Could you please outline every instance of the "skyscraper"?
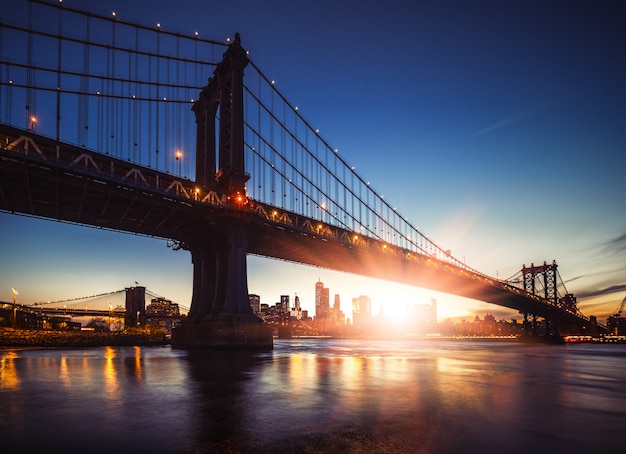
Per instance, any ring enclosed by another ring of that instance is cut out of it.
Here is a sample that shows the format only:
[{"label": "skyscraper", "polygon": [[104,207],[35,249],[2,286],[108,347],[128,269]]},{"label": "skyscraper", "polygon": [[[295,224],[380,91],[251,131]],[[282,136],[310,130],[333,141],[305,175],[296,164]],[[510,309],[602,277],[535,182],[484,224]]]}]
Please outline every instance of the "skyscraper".
[{"label": "skyscraper", "polygon": [[260,296],[255,294],[250,294],[248,295],[249,299],[249,303],[252,309],[252,310],[255,314],[259,314],[261,311],[261,309]]},{"label": "skyscraper", "polygon": [[353,316],[353,324],[355,325],[363,323],[371,318],[371,300],[368,296],[362,295],[357,298],[353,298],[352,302]]},{"label": "skyscraper", "polygon": [[324,285],[319,279],[315,286],[315,300],[316,318],[321,319],[326,319],[330,318],[329,289],[324,287]]}]

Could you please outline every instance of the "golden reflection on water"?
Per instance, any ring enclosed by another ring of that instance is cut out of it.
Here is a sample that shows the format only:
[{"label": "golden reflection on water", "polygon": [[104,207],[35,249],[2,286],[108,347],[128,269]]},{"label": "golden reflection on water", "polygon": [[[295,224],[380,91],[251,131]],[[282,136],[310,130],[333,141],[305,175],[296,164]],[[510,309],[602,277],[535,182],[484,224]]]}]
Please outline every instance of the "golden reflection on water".
[{"label": "golden reflection on water", "polygon": [[142,352],[141,347],[137,346],[134,346],[134,356],[135,360],[134,367],[135,365],[135,370],[134,370],[136,378],[140,381],[141,381],[143,372],[142,369],[142,358],[141,354]]},{"label": "golden reflection on water", "polygon": [[105,349],[104,357],[105,361],[104,374],[105,390],[105,394],[110,397],[115,397],[119,389],[119,383],[116,369],[114,360],[116,355],[115,349],[109,346],[108,345]]},{"label": "golden reflection on water", "polygon": [[67,361],[67,357],[64,355],[62,355],[60,360],[59,373],[59,377],[64,387],[69,388],[71,384],[70,375],[68,366]]},{"label": "golden reflection on water", "polygon": [[0,387],[4,389],[18,389],[20,386],[20,379],[15,366],[15,360],[20,357],[15,351],[6,351],[0,359]]}]

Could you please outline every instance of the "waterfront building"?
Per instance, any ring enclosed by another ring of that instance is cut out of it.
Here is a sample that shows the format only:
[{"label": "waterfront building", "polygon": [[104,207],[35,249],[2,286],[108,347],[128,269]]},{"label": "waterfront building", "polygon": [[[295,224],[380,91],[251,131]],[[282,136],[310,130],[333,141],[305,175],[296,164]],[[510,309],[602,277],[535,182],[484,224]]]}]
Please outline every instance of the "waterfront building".
[{"label": "waterfront building", "polygon": [[293,317],[298,320],[302,320],[302,310],[300,304],[300,300],[298,295],[296,295],[294,301],[294,306],[291,310],[290,313],[291,317]]},{"label": "waterfront building", "polygon": [[261,311],[261,309],[260,296],[255,294],[249,294],[249,302],[250,306],[252,309],[253,313],[258,315]]},{"label": "waterfront building", "polygon": [[329,288],[325,288],[323,283],[319,279],[315,286],[315,308],[316,312],[315,315],[316,319],[320,320],[328,320],[330,316]]},{"label": "waterfront building", "polygon": [[362,295],[357,298],[353,298],[352,303],[352,309],[353,315],[352,319],[355,326],[361,325],[368,324],[371,318],[371,300],[367,295]]},{"label": "waterfront building", "polygon": [[178,304],[159,296],[158,298],[153,298],[145,310],[146,318],[146,322],[160,327],[166,330],[167,333],[171,333],[172,329],[180,324],[180,312]]}]

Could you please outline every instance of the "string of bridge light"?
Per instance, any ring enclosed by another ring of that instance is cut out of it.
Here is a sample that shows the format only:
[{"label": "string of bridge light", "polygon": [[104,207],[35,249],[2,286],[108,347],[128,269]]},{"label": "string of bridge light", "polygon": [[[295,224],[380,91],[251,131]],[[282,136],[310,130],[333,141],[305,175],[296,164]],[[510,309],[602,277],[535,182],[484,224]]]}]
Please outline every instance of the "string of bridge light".
[{"label": "string of bridge light", "polygon": [[[302,116],[298,110],[297,106],[293,106],[277,89],[273,80],[267,77],[254,63],[250,62],[252,67],[273,91],[285,105],[289,106],[292,112],[299,121],[314,134],[315,139],[321,143],[340,164],[352,174],[366,191],[370,191],[374,196],[393,217],[412,232],[422,239],[431,250],[430,252],[401,231],[401,226],[396,227],[395,223],[382,217],[371,209],[368,203],[350,187],[339,181],[343,188],[347,192],[367,210],[371,211],[375,218],[379,219],[390,232],[398,235],[402,241],[407,241],[418,250],[428,255],[433,255],[433,248],[436,256],[440,254],[442,258],[446,258],[453,261],[457,266],[472,270],[463,263],[450,255],[416,228],[398,213],[397,209],[393,207],[379,194],[344,159],[338,155],[338,150],[331,147],[329,143],[319,134],[319,130],[313,128]],[[319,164],[328,174],[333,175],[327,164],[321,161],[284,123],[272,110],[273,106],[268,106],[261,100],[260,95],[254,95],[246,83],[246,89],[258,103],[261,108],[265,109],[275,122],[287,132],[295,142]],[[339,207],[344,214],[350,216],[353,220],[362,221],[356,218],[356,213],[350,213],[343,207]],[[287,162],[286,158],[272,145],[271,150]],[[287,177],[274,166],[273,170],[289,181]],[[324,195],[329,196],[316,185],[314,187]],[[380,235],[370,230],[375,237],[384,240]],[[334,219],[341,222],[337,217],[333,215]],[[318,201],[316,205],[321,207]],[[338,181],[337,177],[333,177]]]},{"label": "string of bridge light", "polygon": [[124,288],[123,290],[119,290],[105,293],[88,296],[71,298],[67,299],[51,301],[43,302],[37,302],[32,304],[33,306],[37,306],[57,304],[66,303],[76,301],[82,301],[111,296],[127,292]]}]

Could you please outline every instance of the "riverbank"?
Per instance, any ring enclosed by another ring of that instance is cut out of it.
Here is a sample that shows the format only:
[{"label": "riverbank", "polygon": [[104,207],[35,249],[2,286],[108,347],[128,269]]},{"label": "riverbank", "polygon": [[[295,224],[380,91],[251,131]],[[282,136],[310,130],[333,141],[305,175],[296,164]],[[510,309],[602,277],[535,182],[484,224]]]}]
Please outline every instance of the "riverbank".
[{"label": "riverbank", "polygon": [[168,341],[163,333],[147,333],[142,332],[130,333],[115,333],[84,331],[62,331],[40,330],[24,330],[0,329],[0,346],[15,347],[86,347],[109,346],[133,346],[156,345],[166,345]]}]

